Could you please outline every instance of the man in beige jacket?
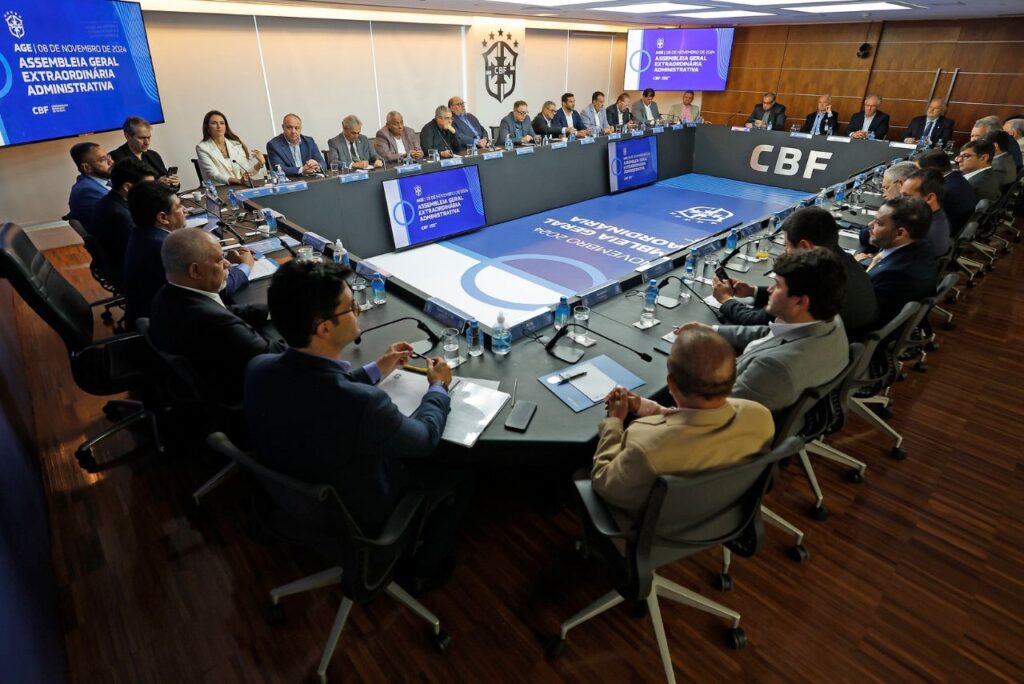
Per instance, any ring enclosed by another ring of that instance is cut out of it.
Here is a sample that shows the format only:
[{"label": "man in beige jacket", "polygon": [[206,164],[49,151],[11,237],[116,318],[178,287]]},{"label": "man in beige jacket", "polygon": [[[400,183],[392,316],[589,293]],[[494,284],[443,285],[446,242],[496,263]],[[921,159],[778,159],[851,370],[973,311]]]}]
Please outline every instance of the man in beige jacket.
[{"label": "man in beige jacket", "polygon": [[606,399],[607,417],[599,426],[599,439],[591,474],[595,491],[609,503],[633,517],[641,511],[656,477],[662,474],[683,474],[732,464],[767,450],[774,434],[773,419],[767,408],[753,401],[729,397],[736,377],[736,361],[733,349],[725,339],[706,326],[687,325],[680,328],[668,359],[668,389],[677,407],[636,419],[627,427],[623,426],[625,417],[640,410],[640,399],[623,388],[615,388]]}]

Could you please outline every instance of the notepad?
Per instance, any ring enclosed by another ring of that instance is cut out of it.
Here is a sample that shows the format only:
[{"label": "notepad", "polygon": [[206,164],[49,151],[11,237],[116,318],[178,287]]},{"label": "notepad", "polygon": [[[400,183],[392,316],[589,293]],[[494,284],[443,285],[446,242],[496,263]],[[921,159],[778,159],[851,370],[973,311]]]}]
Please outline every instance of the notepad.
[{"label": "notepad", "polygon": [[262,258],[255,261],[249,273],[248,280],[253,281],[272,276],[278,270],[279,266],[276,261],[270,258]]}]

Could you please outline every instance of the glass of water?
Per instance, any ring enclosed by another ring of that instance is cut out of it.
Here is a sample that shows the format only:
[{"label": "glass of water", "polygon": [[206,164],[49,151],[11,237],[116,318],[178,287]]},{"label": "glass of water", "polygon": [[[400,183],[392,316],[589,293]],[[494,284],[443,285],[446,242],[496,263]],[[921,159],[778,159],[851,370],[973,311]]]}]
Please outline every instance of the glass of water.
[{"label": "glass of water", "polygon": [[338,161],[331,161],[329,167],[329,175],[332,177],[336,177],[339,175],[340,167]]},{"label": "glass of water", "polygon": [[573,336],[576,341],[581,344],[587,344],[590,340],[588,332],[589,328],[590,307],[580,305],[573,308],[573,321],[576,325],[575,332]]},{"label": "glass of water", "polygon": [[430,162],[438,162],[440,158],[438,149],[430,149],[428,152],[428,157]]},{"label": "glass of water", "polygon": [[446,363],[450,366],[454,366],[460,359],[460,331],[455,328],[444,328],[441,334],[443,353],[443,357]]},{"label": "glass of water", "polygon": [[299,247],[298,246],[296,259],[299,261],[309,261],[312,259],[313,251],[313,247],[306,245],[304,245]]},{"label": "glass of water", "polygon": [[361,277],[356,277],[352,283],[353,302],[362,312],[372,308],[373,304],[369,300],[367,293],[367,289],[368,283],[366,279]]}]

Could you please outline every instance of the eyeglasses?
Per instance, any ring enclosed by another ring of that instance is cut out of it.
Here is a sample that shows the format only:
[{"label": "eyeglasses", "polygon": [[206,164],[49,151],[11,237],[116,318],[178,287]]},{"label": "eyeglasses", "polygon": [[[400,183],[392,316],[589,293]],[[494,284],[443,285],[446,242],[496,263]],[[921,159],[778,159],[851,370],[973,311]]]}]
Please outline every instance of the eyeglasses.
[{"label": "eyeglasses", "polygon": [[466,104],[463,102],[453,102],[451,106],[453,107],[458,106],[463,106]]},{"label": "eyeglasses", "polygon": [[956,156],[957,159],[965,159],[978,158],[978,155],[970,153],[962,153]]},{"label": "eyeglasses", "polygon": [[528,110],[516,110],[516,113],[524,116],[528,114]]},{"label": "eyeglasses", "polygon": [[313,329],[314,333],[316,329],[321,324],[328,321],[335,322],[340,318],[350,313],[357,318],[359,317],[361,310],[357,303],[356,303],[354,299],[348,309],[335,313],[331,316],[320,320],[314,325]]}]

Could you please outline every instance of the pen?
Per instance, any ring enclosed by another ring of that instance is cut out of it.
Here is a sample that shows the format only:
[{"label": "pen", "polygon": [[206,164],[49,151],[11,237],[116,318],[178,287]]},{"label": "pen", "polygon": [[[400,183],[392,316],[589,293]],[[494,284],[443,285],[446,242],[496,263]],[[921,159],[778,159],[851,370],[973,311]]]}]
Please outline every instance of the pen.
[{"label": "pen", "polygon": [[511,400],[513,405],[515,402],[516,397],[518,382],[518,377],[514,380],[514,385]]},{"label": "pen", "polygon": [[567,372],[562,374],[559,384],[563,384],[573,379],[587,375],[587,370],[575,370],[577,371]]},{"label": "pen", "polygon": [[402,366],[403,370],[404,370],[424,375],[428,372],[426,368],[406,364]]}]

